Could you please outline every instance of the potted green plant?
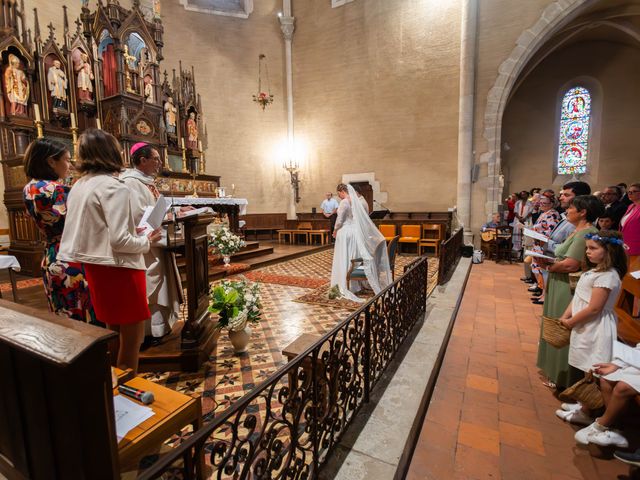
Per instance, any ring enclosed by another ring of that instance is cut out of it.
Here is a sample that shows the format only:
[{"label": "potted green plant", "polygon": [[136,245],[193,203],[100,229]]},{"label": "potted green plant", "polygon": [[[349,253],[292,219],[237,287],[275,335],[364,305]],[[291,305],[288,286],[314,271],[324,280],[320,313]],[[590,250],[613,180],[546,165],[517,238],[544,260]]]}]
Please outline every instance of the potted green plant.
[{"label": "potted green plant", "polygon": [[241,353],[246,351],[251,331],[249,325],[259,323],[261,316],[261,302],[259,284],[243,280],[229,281],[225,280],[211,288],[209,311],[218,315],[218,320],[215,327],[221,329],[226,328],[236,353]]}]

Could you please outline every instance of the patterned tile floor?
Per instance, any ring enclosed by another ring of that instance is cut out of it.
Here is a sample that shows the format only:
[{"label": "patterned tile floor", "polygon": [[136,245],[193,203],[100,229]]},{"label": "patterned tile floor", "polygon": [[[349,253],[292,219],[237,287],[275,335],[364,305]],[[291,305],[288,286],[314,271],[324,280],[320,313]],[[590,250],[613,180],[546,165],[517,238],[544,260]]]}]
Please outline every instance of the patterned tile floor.
[{"label": "patterned tile floor", "polygon": [[[303,333],[309,333],[321,335],[328,332],[340,321],[352,313],[350,309],[298,302],[294,301],[312,289],[298,286],[301,278],[317,280],[329,279],[331,270],[332,249],[320,252],[262,268],[254,271],[259,274],[263,307],[262,322],[253,328],[248,352],[236,355],[226,333],[221,334],[208,362],[197,372],[188,373],[174,372],[148,373],[143,375],[148,379],[183,393],[201,395],[205,420],[224,410],[267,378],[286,362],[281,353],[285,347]],[[416,256],[398,256],[396,262],[396,274],[401,274],[405,265],[415,260]],[[292,279],[292,285],[279,285],[287,275]],[[267,283],[270,275],[274,276],[279,283]]]}]

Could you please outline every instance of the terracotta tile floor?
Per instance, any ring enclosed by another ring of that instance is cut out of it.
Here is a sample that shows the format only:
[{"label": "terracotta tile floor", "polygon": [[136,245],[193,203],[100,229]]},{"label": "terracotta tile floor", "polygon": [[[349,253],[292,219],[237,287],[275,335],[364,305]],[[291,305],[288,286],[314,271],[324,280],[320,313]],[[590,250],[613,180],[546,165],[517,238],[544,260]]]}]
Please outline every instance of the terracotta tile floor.
[{"label": "terracotta tile floor", "polygon": [[413,480],[482,479],[526,480],[533,479],[605,479],[628,478],[629,468],[615,459],[607,460],[593,457],[588,450],[576,446],[573,436],[577,428],[559,421],[554,414],[560,403],[542,383],[535,365],[541,307],[531,304],[523,283],[518,280],[522,274],[522,265],[496,265],[493,261],[473,266],[427,415],[418,442],[407,479]]}]

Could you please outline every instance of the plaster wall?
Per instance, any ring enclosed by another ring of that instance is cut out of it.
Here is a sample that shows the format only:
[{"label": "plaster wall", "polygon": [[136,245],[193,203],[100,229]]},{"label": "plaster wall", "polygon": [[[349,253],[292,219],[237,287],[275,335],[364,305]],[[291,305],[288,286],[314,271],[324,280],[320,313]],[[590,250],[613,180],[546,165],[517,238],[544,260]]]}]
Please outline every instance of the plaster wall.
[{"label": "plaster wall", "polygon": [[584,79],[581,83],[589,89],[592,85],[592,127],[591,132],[589,170],[584,180],[589,182],[594,190],[623,181],[628,184],[640,180],[640,164],[634,154],[640,147],[640,140],[634,128],[640,103],[640,87],[635,80],[640,76],[640,50],[612,42],[589,42],[574,45],[556,52],[542,62],[526,79],[512,97],[505,111],[503,126],[503,139],[511,148],[502,154],[503,164],[506,180],[505,190],[518,191],[536,186],[552,188],[557,191],[571,177],[555,175],[558,136],[559,104],[562,93],[571,79]]},{"label": "plaster wall", "polygon": [[329,1],[295,0],[293,14],[297,18],[293,47],[296,138],[305,139],[307,154],[302,173],[301,201],[298,211],[308,211],[319,204],[325,191],[334,190],[345,174],[373,173],[381,191],[387,194],[386,207],[398,211],[445,210],[455,203],[456,191],[460,29],[460,1],[443,2],[434,0],[357,0],[342,7],[332,9]]}]

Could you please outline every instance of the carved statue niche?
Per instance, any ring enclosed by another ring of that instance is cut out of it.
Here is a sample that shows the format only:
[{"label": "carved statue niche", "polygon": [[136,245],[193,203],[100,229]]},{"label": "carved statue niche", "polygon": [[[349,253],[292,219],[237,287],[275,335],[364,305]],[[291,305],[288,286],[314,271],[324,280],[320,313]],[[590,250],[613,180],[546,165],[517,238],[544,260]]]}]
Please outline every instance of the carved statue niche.
[{"label": "carved statue niche", "polygon": [[166,101],[164,106],[166,129],[167,134],[175,136],[177,132],[176,133],[177,123],[177,109],[174,103],[173,97],[169,96]]},{"label": "carved statue niche", "polygon": [[67,75],[62,65],[62,61],[54,55],[48,55],[45,59],[45,67],[47,83],[47,89],[49,94],[52,111],[56,114],[62,113],[66,114],[69,110],[68,101],[68,80]]},{"label": "carved statue niche", "polygon": [[75,48],[72,52],[73,69],[76,76],[77,96],[80,103],[94,103],[94,85],[93,87],[94,77],[93,70],[90,59],[87,53],[80,48]]},{"label": "carved statue niche", "polygon": [[197,150],[198,146],[198,134],[197,113],[194,109],[190,109],[188,114],[188,118],[186,122],[186,147],[192,150]]},{"label": "carved statue niche", "polygon": [[98,46],[98,54],[101,60],[101,64],[103,88],[103,97],[109,97],[118,94],[118,88],[116,79],[117,65],[116,54],[114,46],[114,42],[107,30],[103,30],[100,36],[100,40]]},{"label": "carved statue niche", "polygon": [[9,115],[26,116],[30,93],[30,84],[27,76],[25,72],[24,62],[17,54],[10,51],[7,55],[3,55],[3,89],[7,105],[7,111]]}]

